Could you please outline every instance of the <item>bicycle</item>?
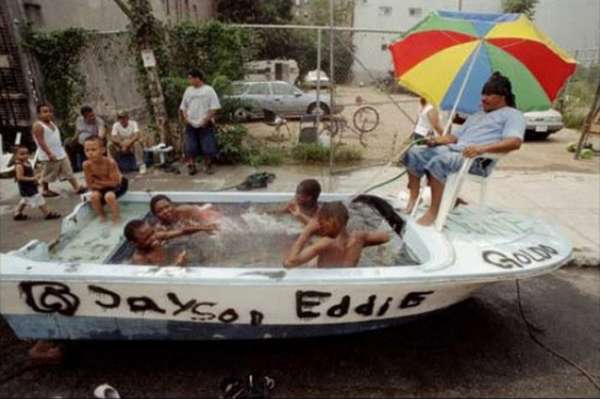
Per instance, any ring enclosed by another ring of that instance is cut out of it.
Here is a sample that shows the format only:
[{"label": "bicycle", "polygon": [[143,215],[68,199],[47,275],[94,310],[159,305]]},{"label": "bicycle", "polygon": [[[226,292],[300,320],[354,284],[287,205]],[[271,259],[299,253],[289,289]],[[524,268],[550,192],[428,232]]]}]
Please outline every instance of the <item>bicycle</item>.
[{"label": "bicycle", "polygon": [[[358,108],[354,113],[352,119],[353,126],[350,126],[346,118],[342,115],[330,115],[327,121],[324,121],[324,127],[321,129],[320,134],[326,134],[332,139],[339,133],[339,141],[341,141],[343,134],[347,129],[358,136],[360,144],[365,148],[368,146],[364,140],[364,134],[371,132],[377,128],[380,119],[378,111],[373,106],[363,105]],[[356,102],[360,103],[359,97]]]}]

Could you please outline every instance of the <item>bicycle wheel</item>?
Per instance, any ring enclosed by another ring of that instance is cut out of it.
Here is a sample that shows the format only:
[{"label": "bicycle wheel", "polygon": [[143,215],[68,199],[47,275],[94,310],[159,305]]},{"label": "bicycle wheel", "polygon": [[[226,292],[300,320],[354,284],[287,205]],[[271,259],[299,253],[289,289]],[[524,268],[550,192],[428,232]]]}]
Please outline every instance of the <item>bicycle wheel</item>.
[{"label": "bicycle wheel", "polygon": [[376,109],[370,106],[363,106],[356,111],[353,116],[353,124],[356,129],[362,133],[366,133],[372,131],[378,126],[380,117]]}]

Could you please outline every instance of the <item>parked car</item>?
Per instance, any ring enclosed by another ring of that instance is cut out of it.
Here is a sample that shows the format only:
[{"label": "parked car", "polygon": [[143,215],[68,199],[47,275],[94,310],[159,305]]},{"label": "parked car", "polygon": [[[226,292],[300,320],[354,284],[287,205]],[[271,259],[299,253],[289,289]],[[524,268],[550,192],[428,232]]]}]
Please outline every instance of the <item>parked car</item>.
[{"label": "parked car", "polygon": [[329,77],[321,70],[319,75],[319,79],[317,79],[317,70],[312,70],[307,73],[304,79],[304,85],[307,87],[317,87],[317,82],[320,81],[320,87],[329,87],[330,83]]},{"label": "parked car", "polygon": [[[237,81],[232,83],[232,87],[231,94],[224,96],[225,99],[234,99],[240,101],[240,106],[235,110],[234,115],[235,119],[239,121],[243,121],[255,118],[263,118],[270,113],[272,115],[277,114],[287,116],[298,116],[307,113],[314,113],[320,108],[322,113],[327,114],[331,113],[330,106],[330,96],[326,93],[320,93],[319,103],[320,107],[317,106],[316,92],[304,92],[295,86],[283,81],[258,82],[242,81]],[[336,104],[333,113],[339,113],[344,108]]]},{"label": "parked car", "polygon": [[[541,111],[532,111],[524,113],[524,116],[526,120],[526,126],[525,139],[545,139],[551,134],[556,133],[564,127],[562,116],[559,111],[552,109]],[[465,119],[470,115],[458,112],[457,117],[461,119]]]},{"label": "parked car", "polygon": [[559,131],[564,127],[562,116],[559,112],[553,109],[549,109],[544,111],[537,111],[527,112],[524,114],[527,124],[525,138],[530,139],[546,139],[549,135]]}]

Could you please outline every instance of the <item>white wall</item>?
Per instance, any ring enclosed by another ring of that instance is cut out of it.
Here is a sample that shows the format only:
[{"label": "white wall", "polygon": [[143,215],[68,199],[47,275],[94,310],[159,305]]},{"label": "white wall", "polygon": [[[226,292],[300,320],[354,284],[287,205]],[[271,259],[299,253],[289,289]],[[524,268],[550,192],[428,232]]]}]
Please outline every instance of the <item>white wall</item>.
[{"label": "white wall", "polygon": [[565,49],[572,51],[577,49],[592,48],[596,48],[600,47],[600,0],[540,0],[536,8],[535,19],[536,25],[558,44]]},{"label": "white wall", "polygon": [[[600,0],[540,0],[536,8],[535,21],[537,26],[559,45],[572,53],[576,49],[600,47]],[[431,12],[437,10],[458,10],[459,0],[355,0],[354,28],[363,28],[398,30],[408,30]],[[381,47],[397,38],[398,34],[355,33],[354,38],[355,54],[369,69],[374,75],[383,76],[393,68],[389,51]],[[501,0],[462,0],[462,10],[476,12],[501,12]],[[353,64],[353,73],[356,81],[369,82],[369,77],[358,63]],[[409,16],[409,8],[422,8],[421,16]],[[392,7],[391,15],[381,15],[380,7]]]},{"label": "white wall", "polygon": [[[78,27],[91,30],[105,31],[122,30],[126,29],[129,21],[113,0],[27,0],[23,3],[35,4],[39,5],[42,22],[41,29],[48,30],[64,29],[70,27]],[[178,0],[150,0],[155,17],[161,21],[173,23],[186,20],[201,21],[211,18],[214,14],[214,0],[189,0],[185,2]],[[167,1],[169,5],[169,15],[166,9]],[[184,8],[187,3],[188,9]]]}]

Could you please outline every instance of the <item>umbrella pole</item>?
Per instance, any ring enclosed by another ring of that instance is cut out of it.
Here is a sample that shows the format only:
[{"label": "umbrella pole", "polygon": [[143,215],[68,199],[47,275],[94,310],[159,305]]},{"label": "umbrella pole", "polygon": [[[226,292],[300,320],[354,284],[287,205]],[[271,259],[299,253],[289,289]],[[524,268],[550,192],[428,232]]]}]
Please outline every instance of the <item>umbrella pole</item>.
[{"label": "umbrella pole", "polygon": [[461,100],[467,85],[469,79],[481,48],[483,45],[483,40],[480,40],[478,45],[474,53],[465,77],[462,84],[459,92],[454,104],[449,118],[444,129],[443,135],[447,135],[452,125],[452,121],[456,113],[456,110]]}]

